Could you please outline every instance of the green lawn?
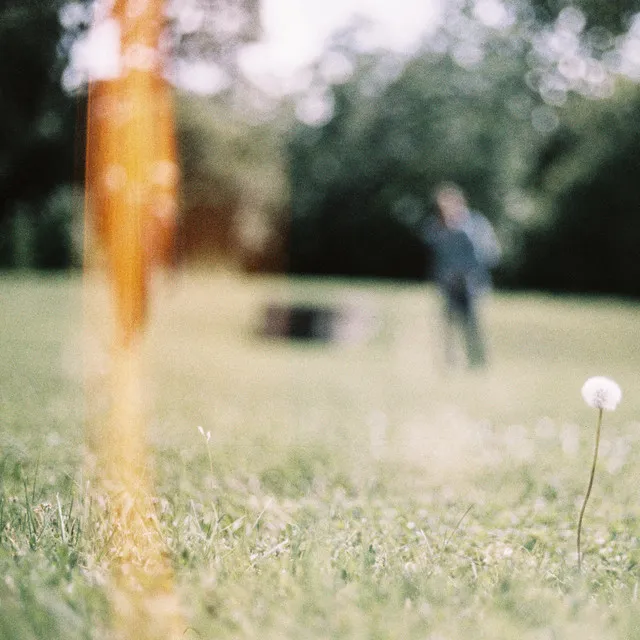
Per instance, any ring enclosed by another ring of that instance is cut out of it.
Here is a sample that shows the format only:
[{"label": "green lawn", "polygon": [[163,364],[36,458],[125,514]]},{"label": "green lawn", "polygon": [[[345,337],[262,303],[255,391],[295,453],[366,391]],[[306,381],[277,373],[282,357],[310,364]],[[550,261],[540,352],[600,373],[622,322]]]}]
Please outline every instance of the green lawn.
[{"label": "green lawn", "polygon": [[[638,583],[640,579],[640,306],[633,303],[501,293],[486,301],[483,317],[490,345],[491,366],[485,371],[448,370],[442,366],[437,296],[425,286],[185,275],[156,293],[147,340],[147,411],[161,536],[172,565],[185,620],[184,638],[439,640],[475,638],[533,639],[640,638]],[[84,380],[99,381],[105,355],[91,345],[83,362],[82,282],[77,277],[0,276],[0,639],[111,638],[106,588],[118,551],[107,506],[92,500],[83,462]],[[268,301],[306,301],[352,305],[367,312],[373,332],[368,342],[326,345],[261,339],[256,331]],[[582,383],[591,375],[610,375],[624,390],[619,410],[606,414],[596,479],[583,524],[583,575],[576,572],[575,527],[591,464],[596,415],[579,397]],[[197,426],[211,432],[210,451]]]}]

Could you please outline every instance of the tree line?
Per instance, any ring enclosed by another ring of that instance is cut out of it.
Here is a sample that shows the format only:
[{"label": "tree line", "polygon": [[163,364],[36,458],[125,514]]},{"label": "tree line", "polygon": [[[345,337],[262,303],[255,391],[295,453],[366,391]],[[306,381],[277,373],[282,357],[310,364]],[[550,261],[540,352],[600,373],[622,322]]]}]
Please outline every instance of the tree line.
[{"label": "tree line", "polygon": [[[422,280],[429,269],[419,231],[432,210],[433,187],[443,180],[456,180],[468,193],[470,203],[492,219],[506,251],[496,279],[500,286],[640,296],[640,266],[634,256],[640,240],[640,95],[635,51],[640,50],[640,6],[633,0],[612,3],[514,0],[495,4],[506,11],[499,25],[478,9],[480,2],[470,0],[454,4],[439,30],[410,56],[379,50],[361,50],[358,24],[336,36],[311,72],[312,80],[305,92],[281,97],[258,116],[248,107],[259,91],[240,78],[212,97],[197,99],[181,94],[178,130],[200,144],[181,143],[185,202],[206,183],[234,193],[244,185],[258,185],[280,209],[276,217],[286,236],[287,267],[292,273]],[[0,10],[0,57],[17,62],[0,68],[0,186],[0,265],[63,268],[74,262],[74,209],[81,206],[84,97],[67,93],[61,84],[73,35],[60,22],[60,11],[67,3],[10,0]],[[207,160],[207,149],[229,149],[229,126],[238,151],[232,163]],[[275,158],[282,164],[285,180],[268,163]],[[256,13],[257,3],[243,3],[244,11]],[[216,56],[216,46],[197,54]],[[330,73],[336,64],[348,73]]]}]

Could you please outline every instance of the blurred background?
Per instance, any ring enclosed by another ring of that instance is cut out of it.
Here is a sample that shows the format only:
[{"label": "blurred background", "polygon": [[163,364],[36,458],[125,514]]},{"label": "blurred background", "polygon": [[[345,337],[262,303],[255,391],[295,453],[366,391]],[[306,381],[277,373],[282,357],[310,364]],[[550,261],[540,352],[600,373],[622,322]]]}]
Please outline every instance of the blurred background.
[{"label": "blurred background", "polygon": [[[433,187],[443,180],[455,180],[466,190],[470,202],[493,222],[505,252],[495,280],[499,287],[640,296],[640,215],[640,3],[635,0],[395,0],[176,0],[168,2],[167,72],[175,90],[179,152],[182,176],[176,260],[179,265],[222,270],[420,280],[427,273],[419,229],[432,210]],[[70,269],[81,263],[86,96],[88,75],[109,73],[109,34],[94,25],[95,3],[62,0],[6,0],[0,10],[0,265],[4,268]]]}]

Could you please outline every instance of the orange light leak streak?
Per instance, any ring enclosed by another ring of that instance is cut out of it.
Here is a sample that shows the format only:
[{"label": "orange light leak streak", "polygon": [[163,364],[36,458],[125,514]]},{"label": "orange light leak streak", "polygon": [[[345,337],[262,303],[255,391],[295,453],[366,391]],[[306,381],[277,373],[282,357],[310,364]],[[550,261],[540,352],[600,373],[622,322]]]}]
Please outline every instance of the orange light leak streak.
[{"label": "orange light leak streak", "polygon": [[[92,82],[89,92],[87,139],[85,283],[85,291],[94,285],[96,272],[106,274],[108,289],[106,307],[98,308],[98,295],[85,307],[89,320],[104,316],[111,323],[108,360],[110,384],[107,396],[108,418],[101,421],[100,408],[88,417],[88,442],[95,448],[99,483],[106,492],[114,535],[110,545],[114,550],[112,592],[116,631],[125,639],[153,640],[182,638],[185,629],[173,591],[171,572],[164,554],[153,506],[145,444],[142,393],[142,343],[149,303],[149,279],[155,265],[169,263],[175,219],[177,179],[171,94],[161,74],[159,43],[164,24],[163,0],[105,0],[111,7],[109,18],[120,26],[120,72],[117,78]],[[88,404],[97,402],[90,396]]]}]

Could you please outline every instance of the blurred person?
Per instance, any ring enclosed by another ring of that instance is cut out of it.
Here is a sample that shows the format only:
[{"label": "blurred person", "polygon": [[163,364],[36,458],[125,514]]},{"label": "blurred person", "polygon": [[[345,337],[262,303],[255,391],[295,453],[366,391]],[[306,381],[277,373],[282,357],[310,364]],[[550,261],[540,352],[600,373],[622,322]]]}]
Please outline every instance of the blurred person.
[{"label": "blurred person", "polygon": [[455,183],[443,183],[434,191],[437,215],[426,223],[423,239],[433,255],[433,276],[443,300],[445,343],[445,355],[449,364],[455,364],[456,333],[461,333],[464,340],[469,366],[480,367],[486,365],[486,350],[478,316],[479,298],[491,288],[490,270],[498,263],[501,252],[495,233],[489,221],[481,214],[469,208],[464,192]]}]

